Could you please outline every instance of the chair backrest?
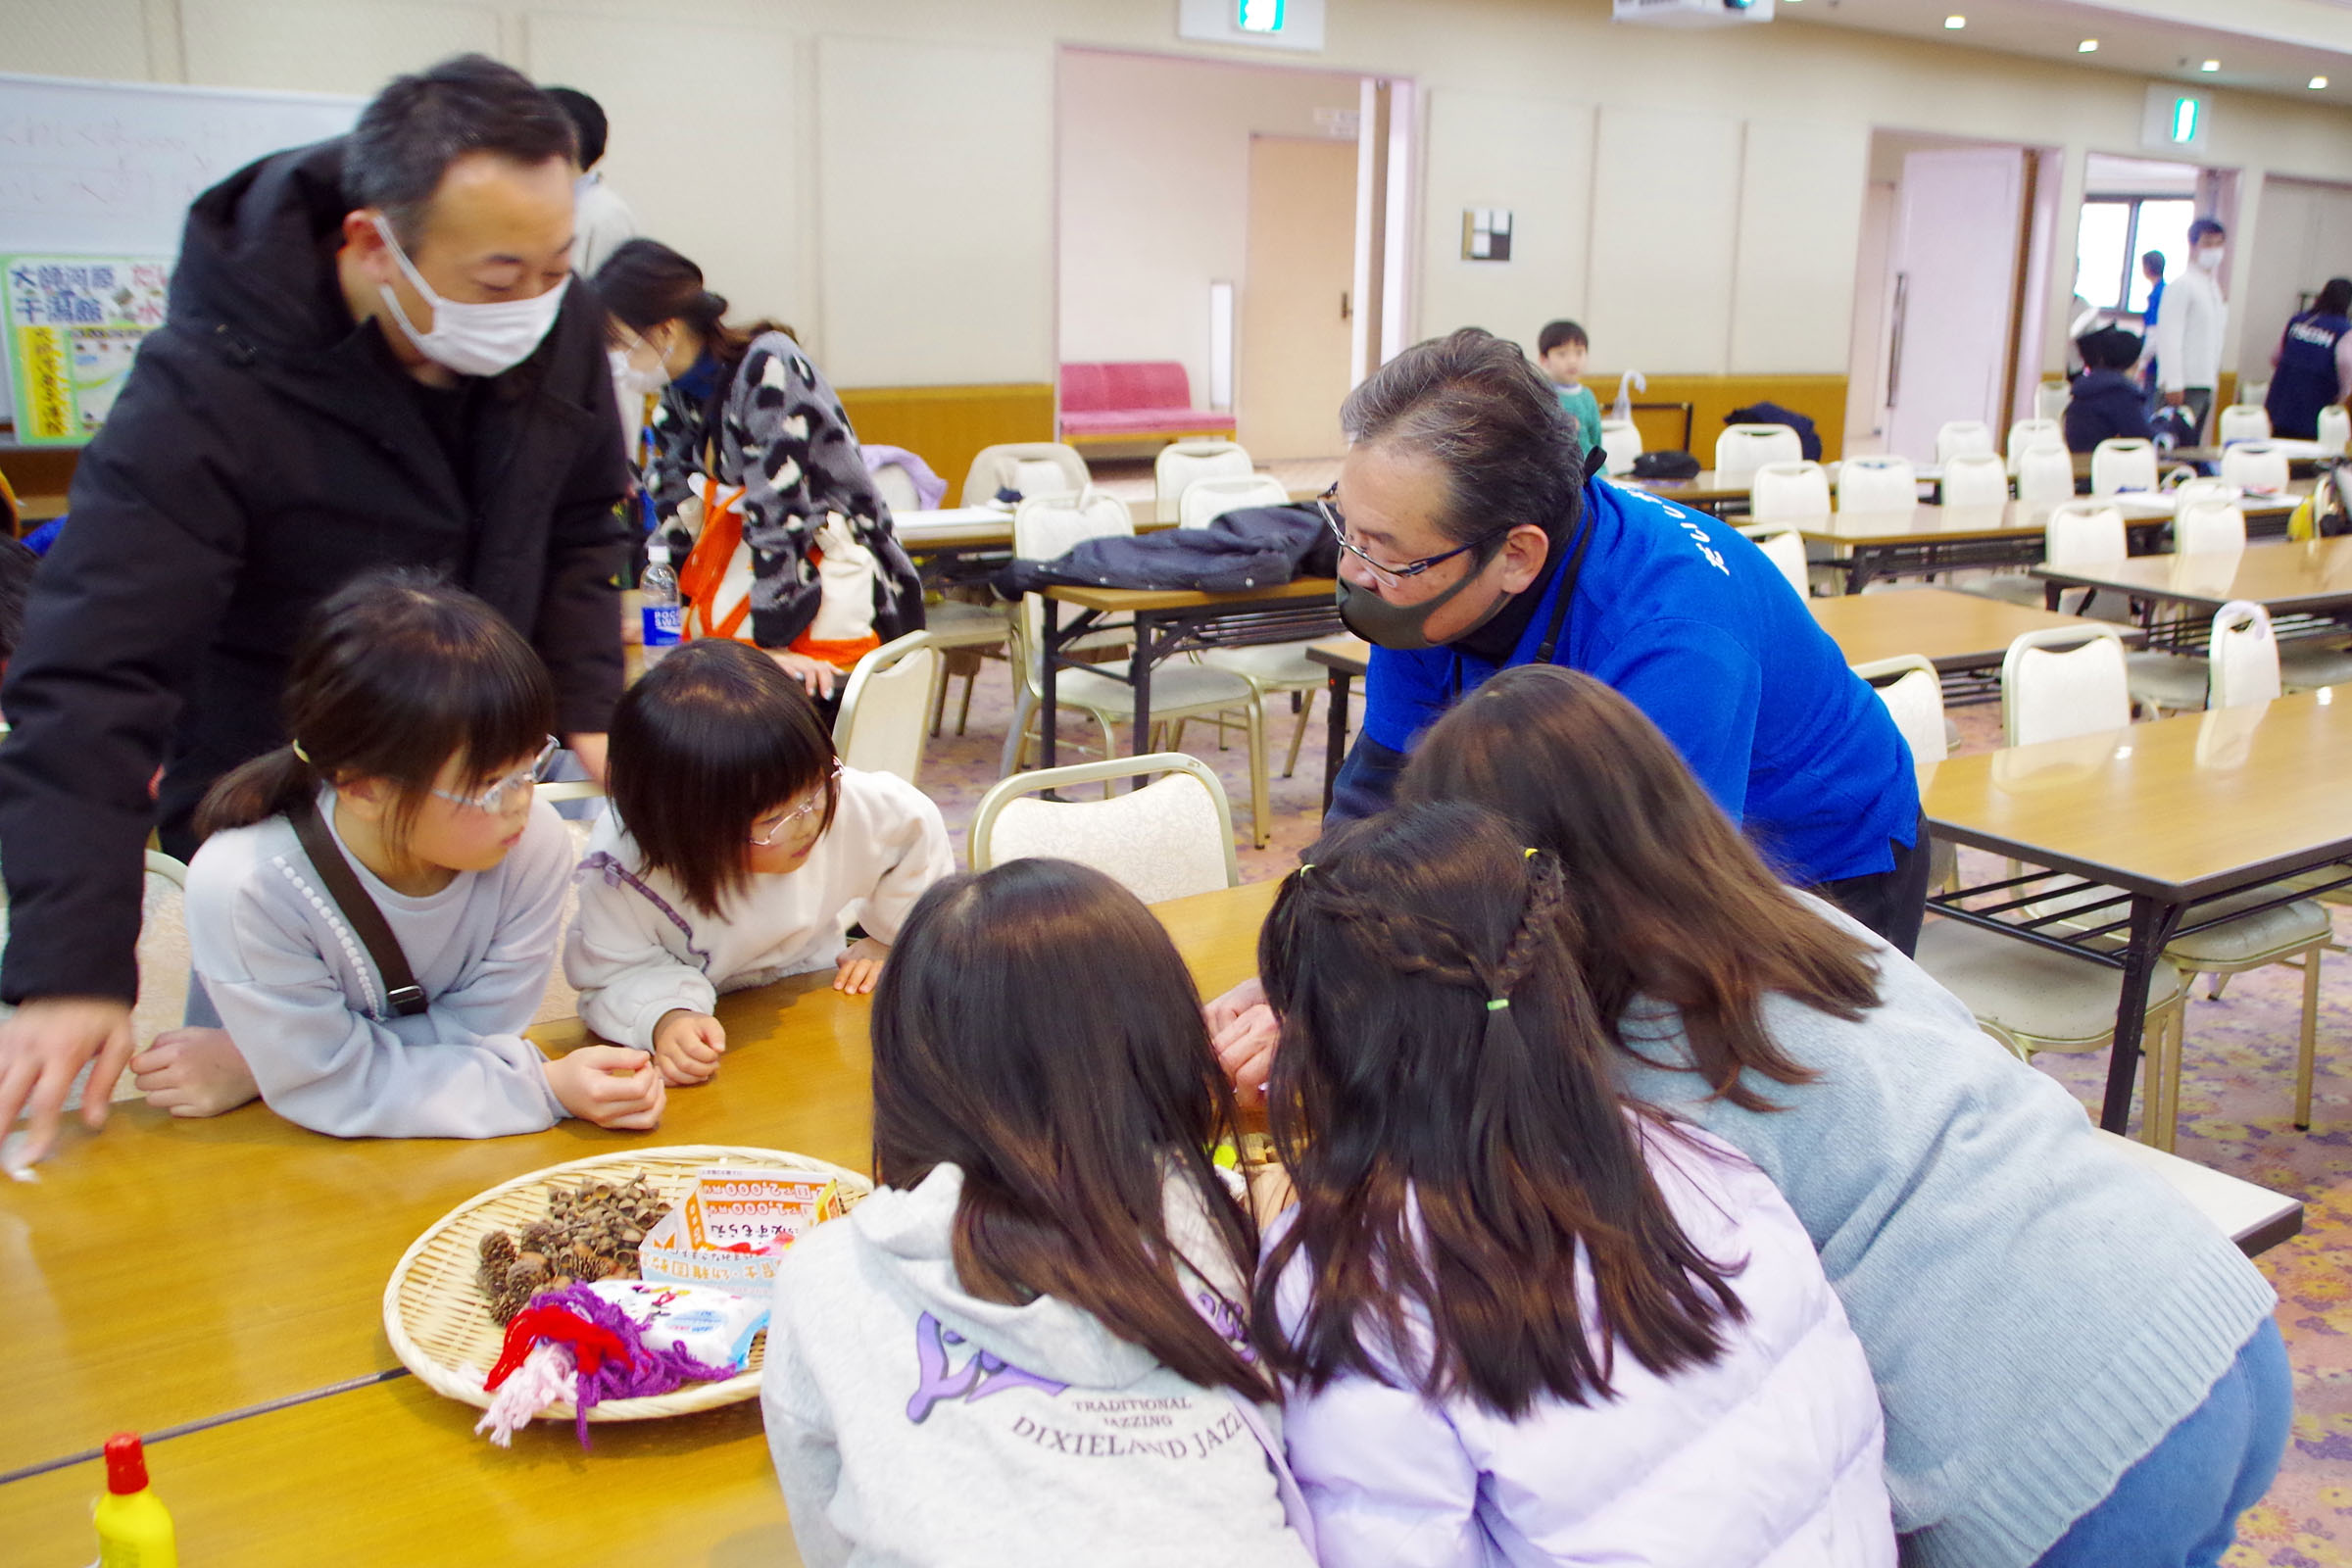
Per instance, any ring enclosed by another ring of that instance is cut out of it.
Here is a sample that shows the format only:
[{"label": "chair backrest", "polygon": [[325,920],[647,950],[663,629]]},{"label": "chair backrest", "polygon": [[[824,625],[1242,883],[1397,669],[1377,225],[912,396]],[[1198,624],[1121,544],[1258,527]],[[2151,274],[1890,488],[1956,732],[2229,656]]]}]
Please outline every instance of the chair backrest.
[{"label": "chair backrest", "polygon": [[1203,527],[1227,512],[1250,507],[1277,507],[1289,504],[1289,492],[1281,481],[1268,474],[1250,474],[1241,476],[1197,479],[1186,487],[1177,519],[1181,528]]},{"label": "chair backrest", "polygon": [[1840,466],[1838,480],[1838,504],[1839,512],[1909,513],[1918,506],[1915,469],[1909,459],[1894,455],[1871,455],[1846,459]]},{"label": "chair backrest", "polygon": [[2285,491],[2288,480],[2288,460],[2283,450],[2268,441],[2242,441],[2224,449],[2220,477],[2249,495],[2275,495]]},{"label": "chair backrest", "polygon": [[[968,843],[969,865],[976,872],[1018,858],[1054,858],[1084,863],[1115,879],[1147,904],[1240,885],[1229,803],[1219,779],[1203,762],[1183,754],[1158,753],[1012,775],[997,782],[981,797],[974,813]],[[1156,774],[1166,774],[1148,786],[1099,801],[1048,801],[1029,798],[1043,791],[1100,781]]]},{"label": "chair backrest", "polygon": [[903,448],[881,444],[860,444],[859,453],[880,493],[893,512],[933,510],[943,505],[947,484],[919,456]]},{"label": "chair backrest", "polygon": [[1766,464],[1803,461],[1802,441],[1792,427],[1777,424],[1735,424],[1727,427],[1717,440],[1713,465],[1719,483],[1729,487],[1746,485],[1757,470]]},{"label": "chair backrest", "polygon": [[916,630],[867,652],[853,668],[844,686],[834,728],[835,749],[844,765],[865,771],[891,773],[910,784],[916,783],[928,734],[932,701],[944,668],[944,658],[925,633]]},{"label": "chair backrest", "polygon": [[2007,466],[2013,475],[2017,472],[2020,460],[2025,452],[2034,446],[2045,444],[2064,446],[2063,426],[2057,419],[2036,417],[2015,421],[2010,428],[2005,449]]},{"label": "chair backrest", "polygon": [[1740,528],[1740,532],[1751,540],[1780,570],[1800,598],[1810,596],[1809,575],[1804,542],[1798,530],[1785,527],[1752,525]]},{"label": "chair backrest", "polygon": [[2037,440],[2019,453],[2017,467],[2017,497],[2020,501],[2039,504],[2063,502],[2075,495],[2075,477],[2072,455],[2062,442],[2044,442]]},{"label": "chair backrest", "polygon": [[895,515],[922,510],[914,479],[906,469],[895,465],[887,465],[872,469],[872,477],[878,494]]},{"label": "chair backrest", "polygon": [[1057,397],[1063,413],[1091,413],[1147,409],[1188,409],[1191,401],[1189,376],[1181,362],[1125,361],[1062,364]]},{"label": "chair backrest", "polygon": [[1974,455],[1997,455],[1993,431],[1986,423],[1974,420],[1945,421],[1938,429],[1936,448],[1936,462],[1940,465],[1948,465],[1954,457]]},{"label": "chair backrest", "polygon": [[2096,623],[2074,627],[2053,627],[2026,633],[2011,642],[2002,664],[2002,710],[2005,745],[2020,746],[2125,728],[2130,724],[2132,710],[2124,642],[2115,627]]},{"label": "chair backrest", "polygon": [[[1014,512],[1012,521],[1012,555],[1027,560],[1052,560],[1090,539],[1133,534],[1132,515],[1124,503],[1090,486],[1076,494],[1025,500]],[[1033,667],[1042,647],[1043,612],[1041,596],[1031,593],[1022,596],[1019,620],[1025,658]]]},{"label": "chair backrest", "polygon": [[2098,443],[2093,451],[2091,469],[2091,495],[2102,496],[2127,491],[2153,491],[2159,487],[2158,457],[2153,442],[2140,438],[2111,438]]},{"label": "chair backrest", "polygon": [[1853,672],[1872,685],[1888,710],[1911,752],[1915,764],[1942,761],[1948,755],[1941,678],[1932,662],[1920,655],[1903,655],[1853,666]]},{"label": "chair backrest", "polygon": [[2270,417],[2266,410],[2260,407],[2232,406],[2220,411],[2218,435],[2219,443],[2225,446],[2241,441],[2269,441],[2273,434]]},{"label": "chair backrest", "polygon": [[1751,479],[1749,515],[1757,522],[1827,517],[1832,512],[1830,484],[1821,465],[1808,461],[1768,463],[1757,469]]},{"label": "chair backrest", "polygon": [[2209,679],[2208,709],[2214,710],[2262,703],[2278,698],[2281,691],[2279,662],[2274,629],[2266,608],[2252,601],[2232,601],[2222,606],[2213,618],[2208,658]]},{"label": "chair backrest", "polygon": [[2191,474],[2173,487],[2172,492],[2178,512],[2199,503],[2219,503],[2236,505],[2242,500],[2242,493],[2237,487],[2218,478]]},{"label": "chair backrest", "polygon": [[2352,441],[2352,413],[2339,404],[2330,404],[2320,411],[2317,423],[2317,441],[2331,452],[2342,452]]},{"label": "chair backrest", "polygon": [[1174,442],[1161,450],[1154,463],[1155,520],[1164,523],[1180,521],[1182,496],[1192,483],[1208,478],[1249,477],[1255,471],[1247,450],[1232,441],[1199,439]]},{"label": "chair backrest", "polygon": [[2246,542],[2246,520],[2240,508],[2234,502],[2200,498],[2181,506],[2176,515],[2173,530],[2174,552],[2181,555],[2242,550]]},{"label": "chair backrest", "polygon": [[1604,417],[1601,424],[1601,442],[1604,453],[1604,472],[1613,476],[1630,473],[1642,449],[1642,440],[1638,426],[1633,420]]},{"label": "chair backrest", "polygon": [[[1083,456],[1067,444],[1052,443],[1004,443],[984,448],[975,455],[961,491],[959,505],[970,507],[987,503],[1001,488],[1019,489],[1024,496],[1076,492],[1086,487],[1091,477]],[[1043,468],[1028,469],[1032,484],[1024,487],[1019,481],[1024,464],[1052,464],[1055,471],[1049,486]]]},{"label": "chair backrest", "polygon": [[2035,396],[2035,416],[2037,419],[2053,421],[2060,419],[2071,399],[2071,387],[2070,383],[2044,381],[2037,385]]},{"label": "chair backrest", "polygon": [[2093,500],[2065,502],[2052,510],[2045,522],[2045,562],[2054,566],[2071,566],[2088,563],[2123,559],[2128,554],[2128,538],[2122,514],[2119,508]]},{"label": "chair backrest", "polygon": [[2271,382],[2267,380],[2254,381],[2241,379],[2237,384],[2233,406],[2262,407],[2266,405]]},{"label": "chair backrest", "polygon": [[2009,478],[2005,464],[1999,456],[1988,451],[1956,455],[1944,461],[1941,487],[1942,504],[1948,508],[2004,506],[2010,498]]}]

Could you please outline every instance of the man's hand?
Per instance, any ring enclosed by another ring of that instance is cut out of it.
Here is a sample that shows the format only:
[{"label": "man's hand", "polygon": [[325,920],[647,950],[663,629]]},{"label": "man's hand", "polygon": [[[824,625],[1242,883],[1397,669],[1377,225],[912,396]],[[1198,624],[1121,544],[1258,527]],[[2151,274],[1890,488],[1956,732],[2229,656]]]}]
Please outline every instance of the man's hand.
[{"label": "man's hand", "polygon": [[661,1017],[654,1032],[654,1054],[667,1085],[680,1086],[702,1083],[715,1075],[726,1048],[725,1030],[716,1018],[676,1007]]},{"label": "man's hand", "polygon": [[29,1139],[18,1158],[26,1166],[46,1156],[54,1147],[64,1102],[83,1064],[95,1062],[82,1095],[82,1121],[94,1131],[103,1125],[109,1112],[113,1091],[134,1045],[128,1004],[111,999],[63,997],[30,999],[0,1027],[0,1137],[13,1128],[21,1112],[30,1114]]},{"label": "man's hand", "polygon": [[2165,392],[2163,400],[2166,405],[2176,407],[2185,406],[2186,401],[2185,392],[2180,390]]}]

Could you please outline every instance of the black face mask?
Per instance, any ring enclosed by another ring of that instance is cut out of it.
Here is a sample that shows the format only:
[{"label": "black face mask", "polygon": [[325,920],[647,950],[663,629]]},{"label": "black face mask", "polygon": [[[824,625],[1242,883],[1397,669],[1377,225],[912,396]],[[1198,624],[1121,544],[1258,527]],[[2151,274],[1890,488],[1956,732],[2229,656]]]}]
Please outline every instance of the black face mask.
[{"label": "black face mask", "polygon": [[[1440,646],[1426,636],[1424,629],[1432,615],[1470,586],[1483,573],[1484,564],[1430,600],[1410,606],[1395,606],[1372,591],[1353,587],[1342,576],[1335,591],[1339,615],[1351,632],[1376,646],[1398,651],[1418,651]],[[1454,636],[1467,636],[1491,619],[1514,596],[1500,590],[1483,613]]]}]

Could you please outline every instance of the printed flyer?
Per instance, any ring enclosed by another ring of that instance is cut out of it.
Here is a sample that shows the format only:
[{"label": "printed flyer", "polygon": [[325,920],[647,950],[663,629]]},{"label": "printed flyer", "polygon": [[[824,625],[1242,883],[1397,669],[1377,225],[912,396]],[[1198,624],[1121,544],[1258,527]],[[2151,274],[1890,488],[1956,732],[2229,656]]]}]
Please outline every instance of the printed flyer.
[{"label": "printed flyer", "polygon": [[139,259],[14,255],[0,258],[0,324],[5,326],[18,441],[29,447],[86,443],[103,422],[129,370],[140,340],[164,320],[170,273],[170,263],[158,258]]}]

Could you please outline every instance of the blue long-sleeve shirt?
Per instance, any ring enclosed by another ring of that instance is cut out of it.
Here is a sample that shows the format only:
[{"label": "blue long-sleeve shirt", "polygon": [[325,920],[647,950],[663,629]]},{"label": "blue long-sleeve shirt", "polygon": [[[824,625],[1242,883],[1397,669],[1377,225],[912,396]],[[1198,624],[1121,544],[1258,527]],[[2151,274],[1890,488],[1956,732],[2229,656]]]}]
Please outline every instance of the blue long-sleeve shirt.
[{"label": "blue long-sleeve shirt", "polygon": [[[1634,702],[1671,740],[1712,796],[1791,883],[1807,886],[1892,869],[1894,845],[1915,842],[1920,800],[1911,756],[1886,710],[1775,566],[1748,540],[1714,519],[1644,493],[1596,480],[1583,491],[1591,538],[1554,662],[1599,678]],[[1378,745],[1401,753],[1456,699],[1505,666],[1444,647],[1413,653],[1375,648],[1369,662],[1363,734]],[[1556,562],[1536,611],[1506,664],[1533,663],[1548,626],[1561,576]]]}]

